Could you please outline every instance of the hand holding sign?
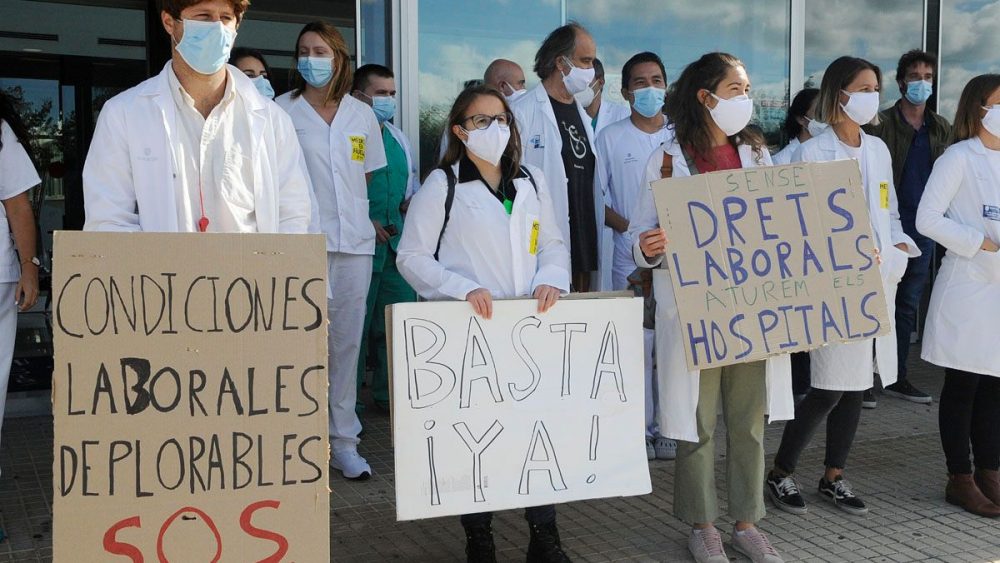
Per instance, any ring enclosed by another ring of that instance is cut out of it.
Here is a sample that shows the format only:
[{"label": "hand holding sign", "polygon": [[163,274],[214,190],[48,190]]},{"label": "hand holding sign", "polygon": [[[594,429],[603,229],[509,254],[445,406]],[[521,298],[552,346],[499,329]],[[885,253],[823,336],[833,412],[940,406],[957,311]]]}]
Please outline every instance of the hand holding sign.
[{"label": "hand holding sign", "polygon": [[641,233],[639,241],[640,249],[646,257],[651,258],[664,254],[666,250],[666,246],[668,242],[668,238],[663,228],[656,228]]}]

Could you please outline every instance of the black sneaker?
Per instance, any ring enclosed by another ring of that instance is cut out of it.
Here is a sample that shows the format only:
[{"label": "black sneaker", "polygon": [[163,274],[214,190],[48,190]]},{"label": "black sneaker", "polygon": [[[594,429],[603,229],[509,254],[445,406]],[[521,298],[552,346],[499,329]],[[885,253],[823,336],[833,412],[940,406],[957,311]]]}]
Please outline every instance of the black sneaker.
[{"label": "black sneaker", "polygon": [[495,546],[492,528],[489,523],[484,526],[465,527],[466,542],[467,563],[497,563],[495,552]]},{"label": "black sneaker", "polygon": [[904,380],[884,388],[884,394],[919,404],[930,404],[933,398],[928,394],[923,392],[916,388],[908,381]]},{"label": "black sneaker", "polygon": [[766,482],[766,486],[771,499],[776,507],[786,512],[799,515],[807,513],[807,509],[806,504],[793,477],[789,475],[783,476],[779,476],[772,472],[767,477]]},{"label": "black sneaker", "polygon": [[559,535],[555,521],[544,524],[530,524],[530,540],[526,559],[527,563],[570,563],[570,559],[562,549]]},{"label": "black sneaker", "polygon": [[877,401],[873,387],[863,392],[865,393],[863,395],[862,407],[866,409],[875,409],[877,406]]},{"label": "black sneaker", "polygon": [[827,481],[825,477],[821,477],[818,488],[820,494],[831,501],[839,508],[853,515],[867,515],[868,509],[864,502],[853,493],[848,483],[842,476],[838,476],[833,482]]}]

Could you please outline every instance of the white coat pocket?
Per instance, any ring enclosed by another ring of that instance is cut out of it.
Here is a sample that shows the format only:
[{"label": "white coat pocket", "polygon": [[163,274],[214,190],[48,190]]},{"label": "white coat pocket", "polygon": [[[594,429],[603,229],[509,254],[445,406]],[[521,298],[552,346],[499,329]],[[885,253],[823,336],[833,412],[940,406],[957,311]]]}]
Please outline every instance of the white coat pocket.
[{"label": "white coat pocket", "polygon": [[905,252],[893,246],[889,246],[881,251],[882,262],[881,267],[882,275],[885,280],[891,283],[896,284],[901,280],[905,273],[908,265],[909,255]]},{"label": "white coat pocket", "polygon": [[347,240],[354,240],[363,245],[375,239],[375,232],[369,216],[369,202],[367,198],[349,197],[353,202],[353,209],[350,210],[353,216],[349,220],[345,220],[346,224],[353,225],[354,234],[352,238]]},{"label": "white coat pocket", "polygon": [[1000,284],[1000,253],[980,250],[969,261],[969,273],[971,278],[976,281],[994,284]]}]

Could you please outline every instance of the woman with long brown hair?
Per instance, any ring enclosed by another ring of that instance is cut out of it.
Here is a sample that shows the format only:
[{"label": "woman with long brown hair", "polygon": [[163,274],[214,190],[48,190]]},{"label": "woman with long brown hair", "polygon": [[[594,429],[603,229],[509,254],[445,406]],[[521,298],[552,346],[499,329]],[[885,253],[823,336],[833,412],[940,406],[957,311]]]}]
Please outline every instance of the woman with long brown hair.
[{"label": "woman with long brown hair", "polygon": [[723,563],[728,561],[715,520],[720,516],[715,479],[715,430],[720,402],[726,422],[729,513],[736,522],[732,538],[733,547],[756,562],[778,563],[782,560],[765,535],[754,526],[765,514],[762,487],[764,460],[763,437],[765,413],[772,421],[791,418],[790,363],[786,354],[771,359],[691,372],[686,366],[684,347],[687,337],[678,319],[677,304],[664,258],[669,242],[659,223],[649,183],[664,177],[681,177],[710,172],[772,165],[772,161],[760,131],[749,126],[753,110],[748,73],[742,60],[725,53],[708,53],[686,67],[669,91],[665,110],[675,132],[675,141],[652,152],[644,181],[647,187],[634,212],[629,232],[633,240],[633,257],[640,268],[653,268],[653,291],[656,298],[655,326],[661,434],[678,441],[674,487],[674,513],[679,519],[694,525],[687,546],[698,563]]},{"label": "woman with long brown hair", "polygon": [[348,479],[367,479],[372,472],[366,460],[357,451],[361,424],[355,411],[357,392],[357,369],[375,246],[376,230],[369,217],[367,185],[373,171],[386,166],[381,130],[371,107],[347,94],[352,84],[350,61],[344,39],[334,26],[325,22],[312,22],[303,28],[296,43],[296,68],[293,74],[293,90],[274,100],[289,114],[295,127],[311,181],[315,204],[313,220],[326,236],[328,265],[329,359],[329,406],[331,449],[331,467],[341,471]]},{"label": "woman with long brown hair", "polygon": [[[919,232],[948,248],[931,295],[921,358],[945,368],[945,379],[940,398],[939,427],[949,475],[945,500],[975,514],[990,517],[1000,516],[1000,366],[996,347],[1000,339],[1000,172],[1000,73],[976,76],[966,86],[959,100],[953,132],[954,142],[936,162],[917,210],[916,225]],[[974,457],[975,472],[969,455]]]},{"label": "woman with long brown hair", "polygon": [[[513,116],[503,94],[489,86],[475,86],[459,94],[448,117],[448,147],[438,169],[434,170],[411,200],[401,242],[398,247],[397,267],[408,283],[426,300],[467,300],[477,315],[491,319],[493,299],[533,296],[538,302],[538,313],[544,313],[570,288],[570,257],[555,217],[544,176],[539,169],[521,164],[521,146]],[[569,560],[561,548],[553,505],[527,508],[524,514],[530,525],[529,562],[564,562]],[[492,512],[462,515],[467,541],[466,551],[469,562],[496,562],[492,528]]]}]

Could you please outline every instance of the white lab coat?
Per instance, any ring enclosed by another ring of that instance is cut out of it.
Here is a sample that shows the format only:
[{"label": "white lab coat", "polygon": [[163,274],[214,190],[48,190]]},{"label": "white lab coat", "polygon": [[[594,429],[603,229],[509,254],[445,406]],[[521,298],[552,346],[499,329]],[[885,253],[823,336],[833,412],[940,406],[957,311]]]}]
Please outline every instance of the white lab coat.
[{"label": "white lab coat", "polygon": [[[604,224],[604,211],[602,208],[600,222],[598,223],[599,237],[598,257],[599,261],[599,283],[597,287],[602,291],[614,290],[614,263],[615,235],[614,230]],[[596,140],[601,132],[610,125],[630,117],[631,113],[631,107],[608,101],[602,97],[601,103],[593,129],[594,135],[591,139]],[[598,183],[597,188],[604,196],[604,205],[610,205],[604,183]],[[595,183],[599,181],[595,165]],[[596,154],[596,159],[599,163],[602,155]],[[597,143],[592,141],[592,145],[596,147]],[[596,205],[601,203],[595,200]]]},{"label": "white lab coat", "polygon": [[[685,338],[680,321],[675,297],[668,270],[661,257],[648,263],[639,247],[638,238],[642,232],[656,228],[659,224],[650,183],[659,179],[664,152],[673,156],[673,177],[690,177],[690,171],[678,145],[673,141],[654,150],[648,161],[644,183],[646,187],[632,215],[629,234],[633,242],[633,255],[638,266],[653,269],[653,290],[656,300],[656,350],[659,402],[659,424],[661,433],[666,437],[692,442],[699,442],[696,416],[699,399],[699,383],[700,371],[688,371],[683,345]],[[790,355],[784,354],[767,358],[765,365],[767,392],[767,414],[770,422],[795,418],[792,393]],[[766,148],[762,148],[762,154],[758,157],[749,145],[740,145],[738,149],[743,168],[769,166],[773,163]]]},{"label": "white lab coat", "polygon": [[[548,95],[543,84],[539,84],[514,102],[512,109],[522,142],[522,162],[540,168],[551,196],[555,219],[560,228],[565,245],[570,249],[568,197],[567,188],[568,182],[562,158],[562,139]],[[597,245],[599,268],[592,278],[591,289],[601,291],[610,290],[611,253],[602,251],[605,247],[603,240],[612,236],[611,229],[605,227],[604,197],[595,180],[594,185],[595,218],[597,227]],[[595,137],[590,118],[581,105],[576,103],[587,135],[589,148],[593,151]]]},{"label": "white lab coat", "polygon": [[406,157],[408,173],[407,186],[405,194],[405,199],[409,199],[420,188],[419,175],[415,159],[414,161],[411,145],[405,134],[398,128],[391,123],[385,122],[383,125],[400,145],[404,151]]},{"label": "white lab coat", "polygon": [[936,161],[919,206],[916,221],[918,231],[945,246],[947,251],[933,288],[922,347],[922,358],[936,365],[975,373],[1000,377],[1000,355],[997,350],[1000,339],[1000,254],[980,250],[985,237],[1000,242],[1000,182],[1000,154],[985,148],[977,137],[954,144]]},{"label": "white lab coat", "polygon": [[[530,296],[539,285],[549,285],[568,293],[570,282],[570,257],[555,221],[545,179],[539,169],[528,167],[536,183],[537,192],[527,177],[515,179],[516,194],[510,216],[489,189],[479,180],[457,183],[448,223],[442,236],[447,190],[446,174],[440,170],[434,170],[411,201],[408,216],[398,248],[397,267],[404,278],[421,297],[430,300],[464,300],[468,293],[481,287],[489,290],[495,299]],[[529,250],[535,221],[538,221],[537,251],[533,255]],[[457,179],[460,166],[455,163],[453,170]],[[440,238],[440,253],[435,257]]]},{"label": "white lab coat", "polygon": [[[161,73],[110,99],[102,109],[83,171],[86,219],[85,230],[169,232],[178,232],[178,214],[176,210],[176,192],[181,189],[182,176],[176,173],[173,147],[177,142],[176,106],[169,90],[168,73],[173,72],[168,61]],[[230,74],[246,107],[252,135],[253,189],[258,231],[264,233],[305,233],[309,231],[313,210],[309,181],[302,165],[301,151],[291,120],[275,103],[261,96],[249,78],[234,67],[230,67]]]},{"label": "white lab coat", "polygon": [[789,165],[792,161],[793,157],[801,144],[798,138],[792,138],[788,144],[781,150],[772,156],[773,165]]},{"label": "white lab coat", "polygon": [[598,112],[596,124],[593,127],[595,139],[606,127],[623,119],[631,117],[631,107],[606,100],[602,96],[601,104]]},{"label": "white lab coat", "polygon": [[[890,319],[894,319],[896,287],[906,270],[909,258],[920,256],[921,252],[912,239],[904,233],[900,222],[890,153],[883,140],[862,132],[861,160],[860,165],[873,230],[882,260],[880,270]],[[874,381],[871,341],[830,344],[810,352],[811,364],[811,384],[814,388],[839,391],[860,391],[872,388]],[[793,162],[821,162],[850,159],[832,127],[821,134],[801,144]],[[895,328],[890,321],[891,332],[875,339],[875,359],[883,386],[890,385],[896,381],[898,364]],[[887,184],[889,199],[888,208],[882,208],[880,190],[883,183]],[[903,252],[893,245],[905,242],[909,252]]]}]

